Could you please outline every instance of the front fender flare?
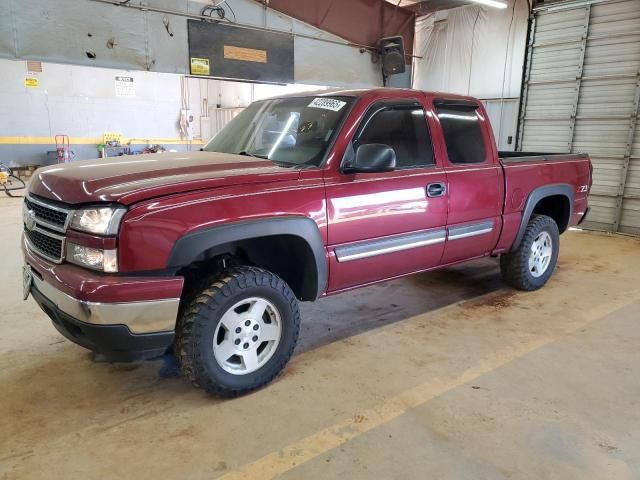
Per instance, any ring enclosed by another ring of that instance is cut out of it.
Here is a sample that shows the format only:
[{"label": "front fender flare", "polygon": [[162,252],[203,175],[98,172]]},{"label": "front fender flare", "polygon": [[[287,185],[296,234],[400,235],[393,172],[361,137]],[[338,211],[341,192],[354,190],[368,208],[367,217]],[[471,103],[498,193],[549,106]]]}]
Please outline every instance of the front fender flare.
[{"label": "front fender flare", "polygon": [[289,235],[302,238],[310,247],[314,257],[317,277],[317,291],[316,298],[326,291],[328,280],[328,266],[325,246],[317,224],[311,218],[290,216],[288,217],[272,217],[258,220],[246,221],[199,229],[186,234],[178,239],[173,248],[168,261],[168,267],[176,269],[189,265],[208,250],[221,245],[237,241],[280,235]]}]

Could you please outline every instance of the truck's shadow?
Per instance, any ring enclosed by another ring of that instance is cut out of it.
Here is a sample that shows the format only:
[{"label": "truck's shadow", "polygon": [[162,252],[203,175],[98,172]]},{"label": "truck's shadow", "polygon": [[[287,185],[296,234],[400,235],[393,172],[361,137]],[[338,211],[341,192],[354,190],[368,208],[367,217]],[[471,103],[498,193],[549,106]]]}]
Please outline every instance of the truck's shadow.
[{"label": "truck's shadow", "polygon": [[335,341],[437,309],[464,300],[468,300],[497,290],[505,286],[500,279],[497,261],[490,259],[484,259],[438,271],[419,274],[328,297],[313,303],[301,303],[302,327],[296,352],[301,353]]}]

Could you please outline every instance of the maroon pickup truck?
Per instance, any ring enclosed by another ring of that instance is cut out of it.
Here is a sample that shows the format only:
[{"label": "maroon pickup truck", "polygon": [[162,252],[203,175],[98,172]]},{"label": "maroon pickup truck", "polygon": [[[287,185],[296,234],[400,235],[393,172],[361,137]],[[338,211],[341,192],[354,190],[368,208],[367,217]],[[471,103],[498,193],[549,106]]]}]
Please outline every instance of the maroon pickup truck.
[{"label": "maroon pickup truck", "polygon": [[297,301],[309,301],[369,284],[487,256],[498,256],[505,283],[525,291],[543,287],[555,269],[559,248],[559,234],[584,220],[593,171],[587,154],[498,153],[485,109],[476,98],[409,90],[379,89],[301,94],[255,102],[236,117],[199,152],[116,157],[41,168],[34,174],[24,205],[24,295],[31,294],[63,336],[116,362],[153,358],[172,350],[192,383],[218,395],[233,396],[253,390],[272,380],[284,367],[293,352],[301,324]]}]

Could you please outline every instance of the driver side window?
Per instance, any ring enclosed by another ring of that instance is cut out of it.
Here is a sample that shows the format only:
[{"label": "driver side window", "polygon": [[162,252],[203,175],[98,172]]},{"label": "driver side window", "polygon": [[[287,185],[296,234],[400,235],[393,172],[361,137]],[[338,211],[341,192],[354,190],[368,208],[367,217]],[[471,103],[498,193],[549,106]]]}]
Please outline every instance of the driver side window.
[{"label": "driver side window", "polygon": [[378,111],[368,122],[358,139],[358,145],[377,143],[388,145],[396,152],[396,169],[422,167],[435,165],[432,146],[423,108],[412,107],[408,108],[391,108]]}]

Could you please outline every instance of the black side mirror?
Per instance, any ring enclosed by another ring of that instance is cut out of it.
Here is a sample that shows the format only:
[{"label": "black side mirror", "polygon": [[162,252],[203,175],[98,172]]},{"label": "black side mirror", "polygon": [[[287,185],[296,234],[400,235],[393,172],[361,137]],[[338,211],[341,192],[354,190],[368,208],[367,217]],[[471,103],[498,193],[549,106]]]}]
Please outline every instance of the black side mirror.
[{"label": "black side mirror", "polygon": [[355,152],[355,158],[345,164],[343,169],[345,173],[375,173],[386,172],[394,170],[396,166],[396,157],[395,152],[389,145],[373,143],[360,145]]}]

